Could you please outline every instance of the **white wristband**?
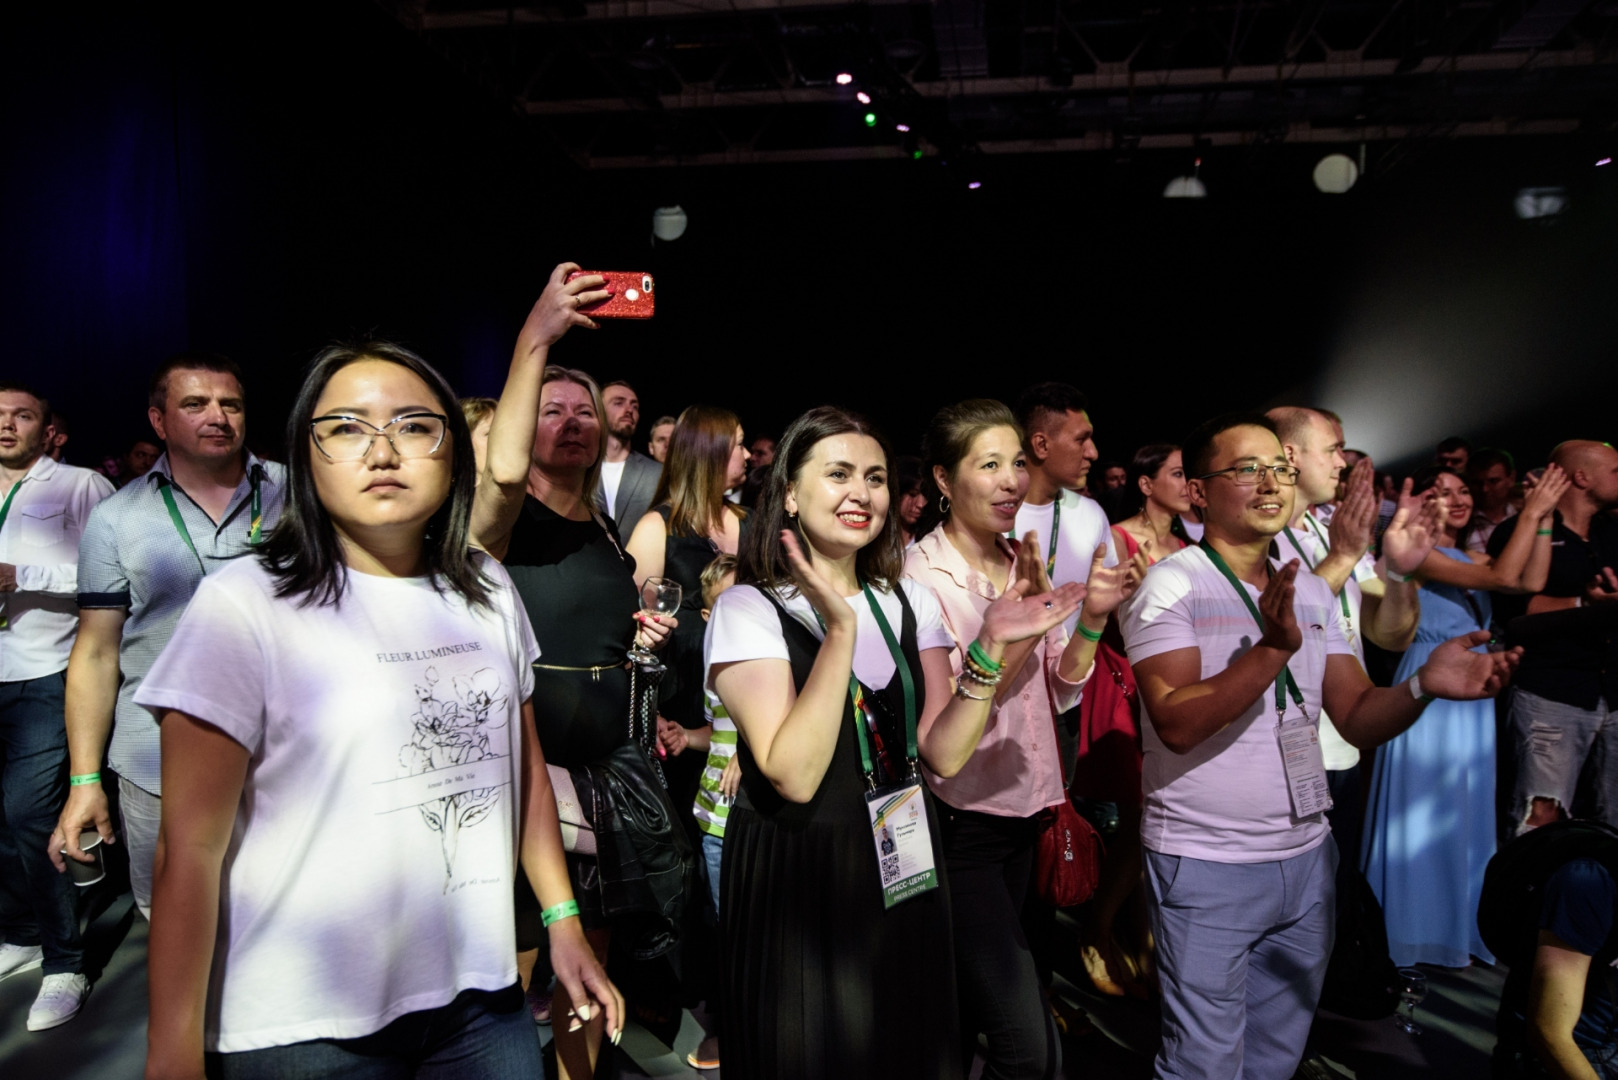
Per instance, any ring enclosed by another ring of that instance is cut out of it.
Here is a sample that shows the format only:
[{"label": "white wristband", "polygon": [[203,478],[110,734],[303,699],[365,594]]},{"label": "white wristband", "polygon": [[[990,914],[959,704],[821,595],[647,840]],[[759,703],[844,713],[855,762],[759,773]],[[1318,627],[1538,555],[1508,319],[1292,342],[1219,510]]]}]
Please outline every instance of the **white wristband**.
[{"label": "white wristband", "polygon": [[1425,692],[1421,684],[1418,671],[1411,676],[1405,684],[1411,692],[1412,697],[1420,703],[1425,704],[1433,700],[1433,697]]},{"label": "white wristband", "polygon": [[1414,575],[1404,575],[1392,570],[1391,567],[1384,565],[1383,570],[1383,574],[1390,583],[1402,584],[1407,583],[1413,580]]}]

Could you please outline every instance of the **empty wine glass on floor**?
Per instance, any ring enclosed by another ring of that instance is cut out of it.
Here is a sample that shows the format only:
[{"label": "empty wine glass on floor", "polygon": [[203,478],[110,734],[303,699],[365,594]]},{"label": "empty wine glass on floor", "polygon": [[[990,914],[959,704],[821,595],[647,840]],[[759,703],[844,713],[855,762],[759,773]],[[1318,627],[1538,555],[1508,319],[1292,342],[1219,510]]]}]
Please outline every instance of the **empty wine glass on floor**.
[{"label": "empty wine glass on floor", "polygon": [[[672,616],[679,608],[682,598],[682,587],[675,579],[661,577],[649,577],[642,585],[640,591],[641,612],[648,615]],[[656,658],[641,642],[638,635],[636,642],[629,655],[636,663],[645,665],[658,663]]]},{"label": "empty wine glass on floor", "polygon": [[1400,968],[1397,973],[1401,1000],[1400,1008],[1405,1010],[1404,1016],[1396,1012],[1394,1020],[1406,1033],[1419,1036],[1424,1030],[1414,1019],[1415,1008],[1424,1000],[1427,992],[1427,980],[1424,973],[1414,968]]}]

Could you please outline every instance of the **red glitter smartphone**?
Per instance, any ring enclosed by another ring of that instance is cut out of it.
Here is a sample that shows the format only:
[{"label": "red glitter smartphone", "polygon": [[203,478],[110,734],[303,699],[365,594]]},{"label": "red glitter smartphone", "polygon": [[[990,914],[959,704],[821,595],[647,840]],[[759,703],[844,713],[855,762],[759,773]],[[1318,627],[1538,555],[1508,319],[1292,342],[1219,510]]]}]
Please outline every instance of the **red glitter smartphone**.
[{"label": "red glitter smartphone", "polygon": [[578,309],[593,318],[642,319],[652,318],[655,310],[654,281],[650,274],[639,272],[585,271],[569,275],[569,282],[577,277],[595,275],[604,277],[613,293],[609,299]]}]

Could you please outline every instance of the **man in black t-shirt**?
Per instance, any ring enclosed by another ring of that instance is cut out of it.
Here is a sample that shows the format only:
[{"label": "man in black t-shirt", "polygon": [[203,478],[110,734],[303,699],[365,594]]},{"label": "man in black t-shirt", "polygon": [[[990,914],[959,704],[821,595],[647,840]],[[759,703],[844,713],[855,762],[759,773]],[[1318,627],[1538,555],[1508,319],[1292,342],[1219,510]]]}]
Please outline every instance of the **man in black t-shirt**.
[{"label": "man in black t-shirt", "polygon": [[1539,934],[1531,971],[1526,980],[1515,973],[1508,980],[1503,1002],[1501,1039],[1495,1057],[1504,1076],[1528,1078],[1549,1077],[1573,1080],[1618,1080],[1618,1035],[1615,1031],[1613,948],[1609,941],[1618,911],[1618,885],[1599,860],[1580,858],[1564,865],[1546,883],[1539,921]]},{"label": "man in black t-shirt", "polygon": [[[1618,827],[1618,645],[1618,624],[1599,609],[1583,615],[1572,610],[1587,606],[1600,609],[1618,599],[1607,571],[1618,566],[1618,521],[1611,513],[1618,505],[1618,450],[1602,442],[1576,441],[1560,444],[1552,456],[1573,481],[1554,513],[1552,559],[1545,590],[1527,601],[1526,618],[1520,600],[1496,596],[1496,615],[1501,624],[1510,621],[1509,642],[1526,646],[1513,693],[1509,723],[1517,772],[1510,808],[1519,833],[1569,814],[1581,773],[1590,760],[1597,765],[1591,777],[1594,817]],[[1487,551],[1497,558],[1523,519],[1514,516],[1501,523],[1490,538]]]}]

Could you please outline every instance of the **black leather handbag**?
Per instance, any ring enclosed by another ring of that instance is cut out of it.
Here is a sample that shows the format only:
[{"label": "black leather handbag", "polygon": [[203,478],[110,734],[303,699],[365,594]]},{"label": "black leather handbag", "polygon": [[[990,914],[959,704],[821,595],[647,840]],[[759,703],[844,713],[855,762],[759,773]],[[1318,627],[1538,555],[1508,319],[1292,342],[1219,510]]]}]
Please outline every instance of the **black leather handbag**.
[{"label": "black leather handbag", "polygon": [[696,887],[696,854],[667,793],[665,778],[647,745],[655,723],[658,667],[636,665],[631,670],[629,741],[599,761],[569,770],[577,797],[593,826],[603,909],[618,936],[639,960],[662,956],[678,945],[688,897]]}]

